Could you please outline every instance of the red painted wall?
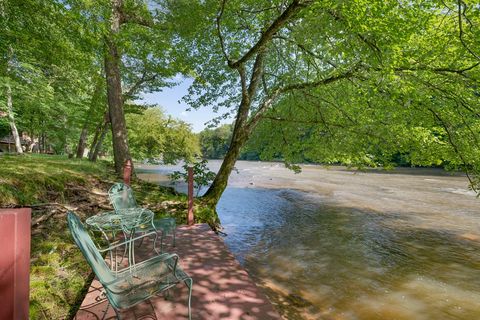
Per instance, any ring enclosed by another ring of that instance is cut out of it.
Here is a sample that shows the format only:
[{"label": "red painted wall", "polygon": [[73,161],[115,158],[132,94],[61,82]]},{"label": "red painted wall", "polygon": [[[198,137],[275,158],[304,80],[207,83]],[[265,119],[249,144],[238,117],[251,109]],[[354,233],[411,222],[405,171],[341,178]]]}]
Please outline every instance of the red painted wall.
[{"label": "red painted wall", "polygon": [[29,283],[30,261],[31,216],[31,209],[25,208],[19,209],[0,209],[0,320],[6,320],[10,319],[19,320],[28,319],[29,315]]}]

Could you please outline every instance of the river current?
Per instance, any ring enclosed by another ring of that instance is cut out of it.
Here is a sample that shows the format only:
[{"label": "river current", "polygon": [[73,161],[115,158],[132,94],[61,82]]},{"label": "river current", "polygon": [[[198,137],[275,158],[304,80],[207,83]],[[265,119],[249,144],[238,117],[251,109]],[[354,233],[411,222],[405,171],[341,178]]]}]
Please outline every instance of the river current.
[{"label": "river current", "polygon": [[[368,319],[480,319],[480,200],[467,187],[467,179],[461,175],[451,175],[438,169],[397,169],[390,172],[375,170],[360,172],[340,167],[303,166],[301,174],[295,174],[278,163],[250,162],[239,161],[217,208],[226,235],[225,242],[236,257],[261,287],[285,319],[343,319],[347,320]],[[179,167],[141,165],[139,177],[168,186],[166,175]],[[217,170],[220,162],[212,160],[209,164],[212,170]],[[184,192],[185,184],[177,184],[177,189]]]}]

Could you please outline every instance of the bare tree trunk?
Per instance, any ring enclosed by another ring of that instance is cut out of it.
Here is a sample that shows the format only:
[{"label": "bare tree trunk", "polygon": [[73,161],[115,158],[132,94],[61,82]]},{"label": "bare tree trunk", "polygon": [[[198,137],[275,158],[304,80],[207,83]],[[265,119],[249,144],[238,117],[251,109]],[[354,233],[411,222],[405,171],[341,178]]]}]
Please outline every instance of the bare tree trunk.
[{"label": "bare tree trunk", "polygon": [[7,106],[7,110],[9,122],[11,128],[12,134],[15,144],[16,152],[22,155],[23,151],[21,144],[20,137],[16,126],[15,121],[13,110],[13,105],[12,92],[10,84],[7,83],[6,88]]},{"label": "bare tree trunk", "polygon": [[91,145],[89,149],[88,158],[91,160],[92,155],[99,138],[103,128],[104,127],[105,119],[108,118],[108,111],[106,111],[102,120],[96,127],[94,137]]},{"label": "bare tree trunk", "polygon": [[101,151],[104,139],[108,131],[110,123],[106,122],[104,127],[103,127],[96,145],[95,144],[95,149],[94,149],[90,159],[92,162],[96,162],[97,159],[100,152]]},{"label": "bare tree trunk", "polygon": [[86,120],[85,122],[82,129],[77,148],[76,154],[76,158],[83,158],[84,152],[85,152],[87,136],[88,134],[87,124],[88,122]]},{"label": "bare tree trunk", "polygon": [[121,174],[124,162],[128,159],[131,159],[128,146],[127,133],[123,105],[120,68],[121,56],[118,48],[115,42],[115,37],[119,30],[122,18],[122,0],[111,0],[112,9],[112,13],[110,29],[110,33],[105,39],[106,46],[105,53],[105,68],[107,88],[107,94],[112,135],[113,149],[116,174]]},{"label": "bare tree trunk", "polygon": [[103,118],[102,122],[97,126],[94,138],[91,146],[90,149],[88,157],[90,161],[96,161],[99,152],[103,143],[103,141],[109,128],[110,120],[109,113],[110,112],[106,111]]},{"label": "bare tree trunk", "polygon": [[97,104],[98,98],[101,93],[102,88],[101,84],[99,80],[97,80],[93,94],[91,99],[90,106],[85,114],[85,118],[78,144],[76,154],[76,158],[83,158],[87,142],[88,133],[88,129],[90,122],[92,113],[93,113]]}]

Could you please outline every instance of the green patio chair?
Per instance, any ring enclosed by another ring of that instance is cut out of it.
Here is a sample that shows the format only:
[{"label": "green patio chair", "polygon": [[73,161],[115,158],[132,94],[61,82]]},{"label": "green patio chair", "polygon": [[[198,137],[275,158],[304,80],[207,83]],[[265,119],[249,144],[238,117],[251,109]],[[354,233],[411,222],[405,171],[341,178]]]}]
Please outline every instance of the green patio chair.
[{"label": "green patio chair", "polygon": [[175,254],[164,253],[126,268],[117,272],[112,272],[108,267],[100,252],[116,249],[117,247],[130,245],[130,243],[148,235],[148,234],[114,245],[106,249],[98,250],[77,215],[72,212],[68,212],[67,218],[70,231],[74,240],[105,290],[106,296],[109,302],[113,307],[120,320],[120,311],[127,309],[160,293],[164,292],[183,281],[188,288],[188,318],[191,319],[191,299],[193,280],[178,265],[178,256]]},{"label": "green patio chair", "polygon": [[[137,207],[139,211],[148,209],[138,207],[134,196],[131,187],[123,183],[115,183],[108,191],[109,198],[112,205],[117,212],[125,212],[135,214]],[[157,231],[161,231],[161,247],[160,251],[164,250],[163,249],[163,240],[168,234],[172,234],[173,238],[173,248],[176,244],[176,223],[174,218],[161,218],[153,220],[153,228],[150,228],[150,226],[144,226],[147,228],[146,231],[153,231],[154,228]]]},{"label": "green patio chair", "polygon": [[115,211],[119,211],[124,209],[128,209],[137,208],[137,204],[132,191],[131,187],[123,183],[116,183],[108,190],[108,195],[111,203],[115,210]]}]

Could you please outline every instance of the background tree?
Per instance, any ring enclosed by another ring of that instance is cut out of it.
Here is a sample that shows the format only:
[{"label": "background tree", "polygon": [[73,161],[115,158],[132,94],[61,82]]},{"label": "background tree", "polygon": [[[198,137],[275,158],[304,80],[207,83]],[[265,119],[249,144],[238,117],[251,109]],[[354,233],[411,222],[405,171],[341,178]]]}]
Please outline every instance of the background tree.
[{"label": "background tree", "polygon": [[157,107],[147,109],[138,114],[127,114],[127,126],[130,133],[130,144],[133,157],[140,160],[145,159],[153,160],[157,159],[161,159],[163,163],[174,163],[179,159],[184,159],[187,161],[191,161],[200,154],[199,142],[197,136],[191,132],[190,125],[182,121],[165,116],[161,109]]},{"label": "background tree", "polygon": [[203,157],[210,159],[222,159],[226,154],[228,150],[232,134],[233,126],[229,124],[225,124],[213,129],[208,128],[204,130],[199,133],[199,138]]},{"label": "background tree", "polygon": [[[0,52],[2,67],[0,73],[5,90],[0,90],[0,108],[4,109],[7,104],[16,116],[15,123],[19,132],[26,132],[31,139],[29,149],[33,146],[32,142],[37,141],[37,149],[42,152],[51,151],[66,152],[72,136],[76,135],[78,115],[82,112],[89,87],[89,74],[92,64],[92,55],[83,49],[89,47],[91,38],[82,17],[62,3],[47,1],[20,3],[13,1],[3,1],[0,6],[0,14],[6,19],[1,19]],[[64,33],[68,29],[70,33]]]},{"label": "background tree", "polygon": [[[107,15],[109,23],[104,39],[105,47],[104,63],[107,88],[107,98],[109,109],[109,120],[111,124],[114,160],[117,173],[121,174],[123,164],[130,156],[125,119],[124,102],[135,98],[141,91],[156,90],[170,84],[164,80],[172,76],[177,72],[171,67],[177,63],[169,55],[171,45],[168,31],[163,24],[163,12],[157,9],[153,3],[150,9],[146,2],[135,0],[111,0],[109,4],[111,12]],[[122,90],[123,85],[126,89]]]}]

